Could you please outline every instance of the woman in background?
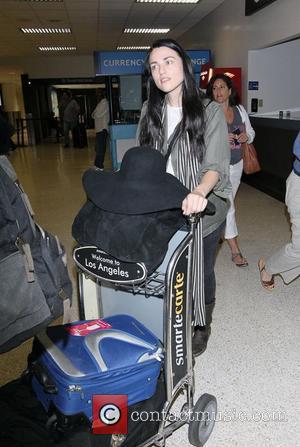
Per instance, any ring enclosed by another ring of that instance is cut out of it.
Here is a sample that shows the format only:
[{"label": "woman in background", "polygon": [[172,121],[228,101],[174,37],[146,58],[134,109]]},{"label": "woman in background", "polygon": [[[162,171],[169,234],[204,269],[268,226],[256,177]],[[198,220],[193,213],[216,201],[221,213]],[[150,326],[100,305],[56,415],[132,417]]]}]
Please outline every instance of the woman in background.
[{"label": "woman in background", "polygon": [[251,125],[247,112],[241,104],[236,90],[230,78],[223,74],[216,74],[209,81],[206,92],[208,97],[221,105],[227,122],[228,132],[228,139],[231,151],[230,170],[230,179],[232,187],[232,192],[230,196],[230,207],[226,218],[225,237],[230,247],[232,260],[237,267],[245,267],[249,264],[242,254],[238,244],[238,233],[235,215],[235,207],[234,200],[240,184],[243,170],[242,147],[242,143],[246,142],[250,143],[254,140],[255,132]]},{"label": "woman in background", "polygon": [[208,103],[195,85],[192,62],[180,45],[172,39],[161,39],[154,42],[146,59],[148,98],[143,107],[137,135],[141,145],[150,145],[160,151],[167,158],[167,172],[175,176],[191,191],[183,201],[182,206],[183,213],[187,215],[205,210],[207,198],[216,206],[215,215],[204,215],[203,221],[204,269],[204,299],[200,282],[200,259],[199,228],[197,230],[193,263],[193,286],[194,322],[193,352],[194,356],[201,354],[206,349],[215,301],[215,279],[214,268],[217,245],[223,231],[228,207],[226,199],[230,191],[229,172],[229,164],[230,154],[227,139],[227,126],[222,111],[216,103]]}]

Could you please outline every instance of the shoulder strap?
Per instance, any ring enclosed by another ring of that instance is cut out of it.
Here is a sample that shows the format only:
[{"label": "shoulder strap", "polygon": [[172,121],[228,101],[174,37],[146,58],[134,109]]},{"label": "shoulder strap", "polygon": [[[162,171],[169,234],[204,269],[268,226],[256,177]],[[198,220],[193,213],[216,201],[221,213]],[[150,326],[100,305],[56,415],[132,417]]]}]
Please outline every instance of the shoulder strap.
[{"label": "shoulder strap", "polygon": [[211,98],[208,103],[204,105],[205,109],[210,105],[213,101]]},{"label": "shoulder strap", "polygon": [[165,156],[166,161],[167,161],[177,140],[179,136],[180,132],[180,124],[179,122],[175,129],[175,131],[174,131],[170,141],[168,144],[168,148],[166,153]]},{"label": "shoulder strap", "polygon": [[12,252],[15,248],[15,243],[18,237],[19,231],[13,208],[8,196],[7,193],[6,183],[2,177],[0,172],[0,260],[4,258]]},{"label": "shoulder strap", "polygon": [[245,113],[243,107],[240,105],[238,105],[236,106],[241,116],[243,124],[245,121]]},{"label": "shoulder strap", "polygon": [[13,167],[9,161],[6,157],[0,157],[0,173],[10,179],[17,191],[21,199],[25,209],[27,213],[27,215],[33,235],[36,236],[36,228],[33,216],[34,214],[31,204],[27,195],[23,189],[17,178],[16,172]]},{"label": "shoulder strap", "polygon": [[5,172],[8,177],[10,177],[13,182],[17,181],[17,175],[13,167],[6,156],[2,155],[4,156],[0,156],[0,168]]}]

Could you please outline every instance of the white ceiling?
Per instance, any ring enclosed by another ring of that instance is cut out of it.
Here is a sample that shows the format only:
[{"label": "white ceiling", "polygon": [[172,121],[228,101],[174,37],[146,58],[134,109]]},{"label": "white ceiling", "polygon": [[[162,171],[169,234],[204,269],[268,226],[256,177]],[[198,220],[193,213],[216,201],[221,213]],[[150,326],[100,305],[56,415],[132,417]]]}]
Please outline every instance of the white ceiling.
[{"label": "white ceiling", "polygon": [[[177,39],[195,25],[206,15],[221,4],[225,0],[202,0],[197,4],[171,4],[137,3],[133,0],[65,0],[61,2],[42,2],[23,0],[0,0],[0,57],[34,56],[43,54],[36,47],[45,45],[58,46],[77,46],[77,51],[70,54],[86,55],[90,54],[95,50],[116,50],[118,45],[126,46],[133,45],[148,45],[157,38],[165,36],[153,34],[143,35],[123,34],[124,27],[166,27],[172,29],[166,36]],[[31,35],[22,33],[18,28],[25,27],[52,27],[71,27],[73,34],[59,35]]]}]

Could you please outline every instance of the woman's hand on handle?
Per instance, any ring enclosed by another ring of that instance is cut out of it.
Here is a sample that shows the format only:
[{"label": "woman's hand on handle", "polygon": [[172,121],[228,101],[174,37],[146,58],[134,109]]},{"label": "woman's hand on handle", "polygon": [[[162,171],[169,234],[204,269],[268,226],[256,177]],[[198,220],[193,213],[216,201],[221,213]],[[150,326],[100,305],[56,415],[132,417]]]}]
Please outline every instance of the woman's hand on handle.
[{"label": "woman's hand on handle", "polygon": [[195,189],[195,190],[188,194],[182,203],[182,210],[184,215],[188,215],[201,212],[206,208],[207,204],[207,200],[204,195]]}]

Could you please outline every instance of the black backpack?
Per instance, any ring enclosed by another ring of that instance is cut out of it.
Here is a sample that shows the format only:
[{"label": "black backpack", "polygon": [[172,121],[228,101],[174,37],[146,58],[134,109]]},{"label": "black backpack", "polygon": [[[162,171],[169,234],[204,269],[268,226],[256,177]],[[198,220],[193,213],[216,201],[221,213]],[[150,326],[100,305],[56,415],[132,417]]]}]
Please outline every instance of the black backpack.
[{"label": "black backpack", "polygon": [[70,306],[72,295],[72,284],[67,270],[65,250],[57,238],[37,225],[33,218],[33,212],[29,201],[17,178],[15,171],[6,156],[0,156],[0,298],[0,353],[8,351],[34,335],[51,322],[64,314],[64,310]]}]

